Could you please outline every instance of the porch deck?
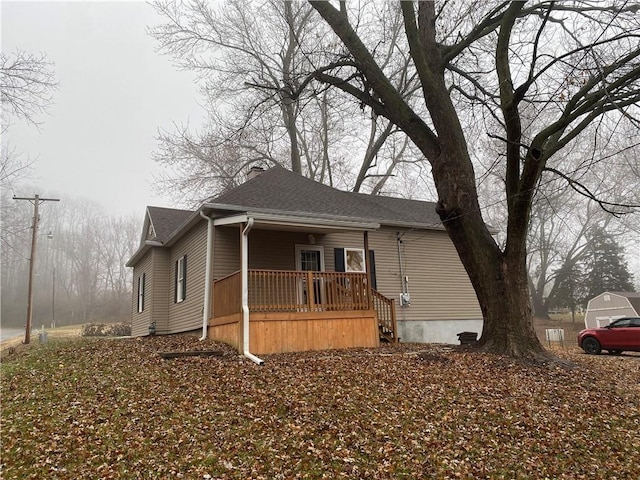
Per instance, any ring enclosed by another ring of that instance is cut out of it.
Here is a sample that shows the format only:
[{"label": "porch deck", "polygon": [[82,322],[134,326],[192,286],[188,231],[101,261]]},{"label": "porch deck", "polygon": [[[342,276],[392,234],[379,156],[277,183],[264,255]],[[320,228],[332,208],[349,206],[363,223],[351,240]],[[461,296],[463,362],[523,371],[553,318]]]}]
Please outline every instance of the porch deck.
[{"label": "porch deck", "polygon": [[[360,273],[264,270],[248,270],[248,297],[250,336],[250,350],[258,354],[352,347],[378,347],[381,338],[388,341],[397,341],[394,302],[368,287],[367,274]],[[223,341],[239,348],[242,335],[242,302],[241,273],[237,272],[214,282],[212,317],[209,322],[209,338]]]}]

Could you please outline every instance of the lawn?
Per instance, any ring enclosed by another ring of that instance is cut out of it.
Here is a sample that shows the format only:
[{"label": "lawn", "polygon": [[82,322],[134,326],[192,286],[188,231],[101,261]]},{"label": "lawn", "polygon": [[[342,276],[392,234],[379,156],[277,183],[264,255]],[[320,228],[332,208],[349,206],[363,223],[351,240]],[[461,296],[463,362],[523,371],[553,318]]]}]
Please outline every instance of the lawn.
[{"label": "lawn", "polygon": [[[576,363],[575,369],[521,366],[508,359],[438,346],[404,344],[390,347],[265,356],[266,364],[261,367],[239,357],[226,346],[182,336],[138,339],[66,339],[35,345],[2,363],[2,437],[0,477],[7,479],[158,478],[208,479],[213,478],[377,478],[640,479],[640,354],[588,357],[571,348],[556,353]],[[163,361],[158,352],[216,348],[224,352],[222,357],[188,357]]]}]

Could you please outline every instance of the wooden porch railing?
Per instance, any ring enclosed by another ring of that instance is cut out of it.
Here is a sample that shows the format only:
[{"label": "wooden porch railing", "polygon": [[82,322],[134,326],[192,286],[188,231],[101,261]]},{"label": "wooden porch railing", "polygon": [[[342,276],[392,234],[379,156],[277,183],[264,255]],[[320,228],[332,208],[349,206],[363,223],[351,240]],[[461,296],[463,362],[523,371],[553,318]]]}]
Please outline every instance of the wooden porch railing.
[{"label": "wooden porch railing", "polygon": [[372,295],[373,305],[377,315],[381,338],[394,343],[398,341],[397,332],[397,327],[395,307],[395,301],[387,297],[372,289]]},{"label": "wooden porch railing", "polygon": [[249,307],[251,311],[264,312],[362,310],[370,309],[367,298],[367,279],[365,274],[356,273],[297,271],[249,270]]},{"label": "wooden porch railing", "polygon": [[228,276],[215,281],[213,285],[213,317],[217,318],[241,312],[242,307],[241,302],[242,298],[241,287],[241,272],[236,272]]},{"label": "wooden porch railing", "polygon": [[[381,337],[393,342],[398,342],[395,308],[395,301],[372,289],[371,307],[367,297],[367,276],[363,273],[263,270],[248,270],[249,290],[249,309],[253,312],[299,312],[322,311],[361,310],[373,308],[377,314]],[[241,278],[240,271],[213,282],[213,318],[221,317],[241,312]]]}]

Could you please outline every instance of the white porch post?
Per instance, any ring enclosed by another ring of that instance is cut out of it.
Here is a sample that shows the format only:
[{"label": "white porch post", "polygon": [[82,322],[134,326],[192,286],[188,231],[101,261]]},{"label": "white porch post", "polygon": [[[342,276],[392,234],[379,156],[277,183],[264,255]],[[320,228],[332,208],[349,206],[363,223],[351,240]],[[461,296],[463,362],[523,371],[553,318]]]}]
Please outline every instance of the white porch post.
[{"label": "white porch post", "polygon": [[368,232],[365,230],[363,233],[363,237],[365,260],[365,266],[367,278],[367,290],[368,308],[373,310],[372,287],[371,264],[370,259],[369,245],[368,236]]}]

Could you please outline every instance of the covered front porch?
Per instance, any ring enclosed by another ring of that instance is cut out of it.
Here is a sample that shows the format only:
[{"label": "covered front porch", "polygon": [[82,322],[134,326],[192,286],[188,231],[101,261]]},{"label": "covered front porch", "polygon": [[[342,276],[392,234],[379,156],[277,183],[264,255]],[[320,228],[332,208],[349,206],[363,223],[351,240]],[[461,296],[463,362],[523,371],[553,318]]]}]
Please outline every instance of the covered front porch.
[{"label": "covered front porch", "polygon": [[[367,273],[306,271],[255,270],[247,270],[247,298],[249,333],[249,351],[260,354],[357,347],[378,347],[381,339],[388,341],[397,341],[394,302],[370,288]],[[242,270],[214,282],[212,315],[209,321],[208,335],[210,339],[221,340],[240,349],[243,337]]]},{"label": "covered front porch", "polygon": [[[206,272],[203,320],[207,338],[228,342],[253,361],[261,362],[254,354],[278,353],[311,350],[379,346],[380,341],[397,341],[394,301],[374,291],[371,274],[372,268],[367,232],[379,229],[379,224],[353,221],[340,217],[311,217],[268,212],[231,212],[227,215],[219,216],[223,206],[212,205],[211,215],[204,215],[208,220]],[[235,269],[228,270],[221,276],[216,276],[234,263],[234,258],[238,260]],[[333,262],[325,262],[325,253]]]}]

